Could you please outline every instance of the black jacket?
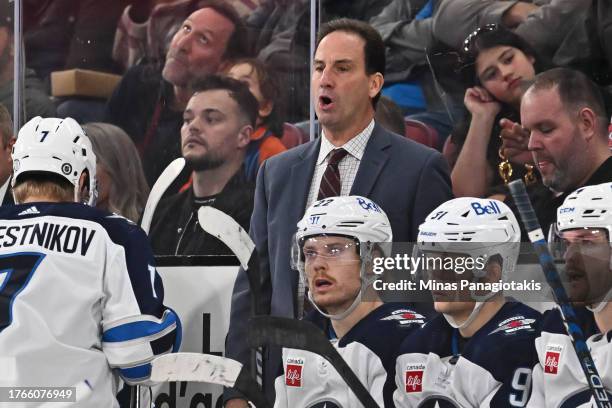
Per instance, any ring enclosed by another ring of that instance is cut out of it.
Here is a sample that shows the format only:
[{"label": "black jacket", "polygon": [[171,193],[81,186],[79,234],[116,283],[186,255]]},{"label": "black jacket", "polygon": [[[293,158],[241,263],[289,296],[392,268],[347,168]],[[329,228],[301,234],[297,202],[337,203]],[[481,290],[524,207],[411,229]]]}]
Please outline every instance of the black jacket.
[{"label": "black jacket", "polygon": [[[230,249],[218,239],[204,232],[200,227],[197,221],[197,212],[200,206],[194,202],[193,186],[189,189],[160,201],[153,218],[150,235],[151,244],[155,255],[232,255]],[[244,229],[248,230],[251,214],[253,209],[254,183],[247,181],[242,167],[229,181],[220,194],[219,193],[211,206],[233,217]]]}]

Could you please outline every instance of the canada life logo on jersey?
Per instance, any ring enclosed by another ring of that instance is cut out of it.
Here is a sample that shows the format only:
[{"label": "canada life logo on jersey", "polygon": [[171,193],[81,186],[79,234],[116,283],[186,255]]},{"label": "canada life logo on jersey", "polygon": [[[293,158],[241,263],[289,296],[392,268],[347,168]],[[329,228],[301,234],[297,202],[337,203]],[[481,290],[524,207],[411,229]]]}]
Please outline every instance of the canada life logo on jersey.
[{"label": "canada life logo on jersey", "polygon": [[405,373],[405,393],[411,393],[422,392],[423,375],[425,369],[425,365],[421,364],[410,364],[412,365],[407,365]]},{"label": "canada life logo on jersey", "polygon": [[563,347],[558,345],[547,345],[544,362],[544,373],[549,374],[555,375],[558,373],[558,369],[560,361],[560,357]]},{"label": "canada life logo on jersey", "polygon": [[303,370],[304,360],[300,358],[293,358],[289,357],[291,358],[287,358],[287,363],[285,373],[285,380],[286,386],[293,387],[302,387],[302,374]]}]

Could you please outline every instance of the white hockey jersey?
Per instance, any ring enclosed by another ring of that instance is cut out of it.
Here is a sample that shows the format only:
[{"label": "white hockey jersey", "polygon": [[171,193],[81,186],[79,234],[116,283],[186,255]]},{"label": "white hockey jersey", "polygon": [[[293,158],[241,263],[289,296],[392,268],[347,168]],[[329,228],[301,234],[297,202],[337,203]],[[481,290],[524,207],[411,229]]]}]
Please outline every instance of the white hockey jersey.
[{"label": "white hockey jersey", "polygon": [[433,408],[464,407],[524,407],[530,395],[531,369],[536,358],[534,343],[537,321],[540,317],[540,313],[520,303],[506,303],[497,314],[469,339],[462,339],[457,329],[453,328],[441,314],[406,338],[401,346],[396,365],[396,390],[393,396],[396,407],[426,407]]},{"label": "white hockey jersey", "polygon": [[[381,306],[373,311],[359,322],[344,336],[338,341],[331,342],[380,406],[393,407],[392,397],[394,386],[394,364],[397,348],[405,336],[425,322],[425,317],[398,304],[389,303]],[[307,351],[283,348],[283,373],[275,381],[276,396],[274,408],[324,408],[357,408],[362,406],[356,397],[330,363],[322,357]],[[316,312],[307,317],[328,333],[332,330],[329,321]]]},{"label": "white hockey jersey", "polygon": [[[119,383],[118,372],[126,382],[135,383],[146,381],[150,373],[150,360],[156,355],[177,349],[180,342],[180,323],[173,311],[164,307],[162,282],[155,269],[147,237],[139,227],[121,217],[76,203],[34,203],[0,208],[0,386],[23,387],[32,386],[81,387],[85,383],[92,390],[77,396],[77,407],[118,407],[115,397]],[[10,407],[22,406],[18,402]]]},{"label": "white hockey jersey", "polygon": [[[533,371],[533,391],[528,407],[533,408],[553,407],[558,408],[596,407],[578,358],[563,324],[559,310],[555,309],[545,313],[541,325],[540,335],[536,340],[536,345],[538,356],[538,362]],[[603,382],[602,395],[607,392],[608,400],[612,401],[612,332],[591,335],[586,342],[598,372]],[[575,311],[582,324],[586,320],[592,319],[592,314],[582,307]]]}]

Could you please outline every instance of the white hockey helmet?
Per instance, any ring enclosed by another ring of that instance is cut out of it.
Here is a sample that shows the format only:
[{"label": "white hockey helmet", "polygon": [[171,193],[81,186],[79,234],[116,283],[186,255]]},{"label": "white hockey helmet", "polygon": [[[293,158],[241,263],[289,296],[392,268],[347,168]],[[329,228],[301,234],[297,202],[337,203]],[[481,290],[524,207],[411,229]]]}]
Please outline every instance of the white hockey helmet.
[{"label": "white hockey helmet", "polygon": [[12,151],[13,167],[12,187],[19,182],[21,176],[29,172],[47,172],[56,174],[68,180],[75,187],[75,201],[78,196],[79,180],[83,171],[87,170],[89,175],[89,193],[88,204],[94,206],[97,194],[96,187],[96,158],[90,141],[78,123],[72,118],[63,119],[35,117],[25,124],[20,130]]},{"label": "white hockey helmet", "polygon": [[[516,217],[508,206],[499,200],[465,197],[450,200],[442,204],[431,212],[419,227],[418,242],[418,250],[424,252],[437,252],[467,254],[474,259],[481,258],[486,259],[494,255],[499,255],[502,259],[502,280],[514,271],[520,250],[521,231]],[[471,323],[484,303],[476,300],[476,304],[468,319],[460,325],[449,316],[445,315],[450,324],[457,328],[465,327]],[[484,271],[473,271],[476,277],[481,276]],[[488,297],[495,295],[491,293]]]},{"label": "white hockey helmet", "polygon": [[607,230],[609,242],[612,242],[612,182],[588,186],[580,188],[573,192],[565,199],[563,204],[557,210],[557,220],[556,227],[558,231],[581,228],[599,228]]},{"label": "white hockey helmet", "polygon": [[[586,186],[578,189],[567,196],[563,203],[557,210],[557,221],[554,227],[554,234],[549,235],[549,243],[553,243],[563,231],[578,229],[589,229],[606,230],[608,241],[612,248],[612,182],[608,182],[597,185]],[[593,311],[597,312],[603,309],[607,302],[612,300],[612,289],[599,304],[587,307]],[[612,269],[612,254],[609,263],[609,268]]]},{"label": "white hockey helmet", "polygon": [[312,204],[306,211],[303,217],[297,224],[298,229],[292,243],[292,266],[300,272],[300,276],[304,285],[308,285],[302,250],[304,243],[308,238],[323,235],[342,236],[354,239],[358,243],[361,262],[361,287],[355,299],[350,307],[342,313],[335,315],[328,315],[317,306],[309,291],[308,297],[310,301],[319,312],[330,319],[342,319],[352,312],[359,303],[366,288],[372,283],[372,279],[368,276],[367,265],[371,262],[372,252],[376,247],[385,255],[389,255],[389,246],[382,243],[392,243],[392,230],[388,218],[383,210],[375,203],[369,199],[359,196],[339,196],[320,200]]}]

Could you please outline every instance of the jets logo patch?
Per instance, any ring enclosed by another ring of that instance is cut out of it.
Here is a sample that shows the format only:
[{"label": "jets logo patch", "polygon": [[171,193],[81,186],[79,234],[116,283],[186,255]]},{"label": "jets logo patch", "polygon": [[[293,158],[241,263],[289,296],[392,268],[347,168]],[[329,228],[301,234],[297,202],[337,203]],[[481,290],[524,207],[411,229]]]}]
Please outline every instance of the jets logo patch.
[{"label": "jets logo patch", "polygon": [[488,334],[493,334],[502,331],[506,334],[510,334],[522,330],[534,330],[532,325],[535,321],[535,319],[529,319],[522,316],[516,316],[506,319],[499,323],[497,328]]},{"label": "jets logo patch", "polygon": [[425,317],[422,315],[410,310],[406,309],[400,309],[394,311],[389,315],[385,317],[381,318],[381,320],[386,321],[393,320],[397,321],[401,325],[408,325],[417,323],[420,324],[425,324]]}]

